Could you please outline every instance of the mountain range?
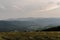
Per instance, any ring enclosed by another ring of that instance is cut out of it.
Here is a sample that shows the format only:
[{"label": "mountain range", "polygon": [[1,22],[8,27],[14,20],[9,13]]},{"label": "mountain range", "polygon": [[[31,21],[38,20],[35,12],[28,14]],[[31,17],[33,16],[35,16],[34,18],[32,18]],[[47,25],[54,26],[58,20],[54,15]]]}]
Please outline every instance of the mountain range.
[{"label": "mountain range", "polygon": [[[60,18],[15,18],[17,19],[12,19],[0,20],[0,32],[4,32],[17,31],[30,31],[41,30],[39,31],[51,28],[56,27],[60,25]],[[52,31],[53,31],[53,30],[52,29]]]}]

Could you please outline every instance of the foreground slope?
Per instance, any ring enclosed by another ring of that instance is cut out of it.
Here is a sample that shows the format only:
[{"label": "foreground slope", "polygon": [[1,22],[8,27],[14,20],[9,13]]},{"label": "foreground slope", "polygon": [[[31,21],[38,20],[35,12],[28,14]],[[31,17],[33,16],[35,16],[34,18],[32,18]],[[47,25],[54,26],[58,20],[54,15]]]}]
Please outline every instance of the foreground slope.
[{"label": "foreground slope", "polygon": [[0,40],[60,40],[60,32],[0,32]]},{"label": "foreground slope", "polygon": [[60,31],[60,26],[55,26],[57,27],[47,28],[49,29],[45,29],[42,31]]}]

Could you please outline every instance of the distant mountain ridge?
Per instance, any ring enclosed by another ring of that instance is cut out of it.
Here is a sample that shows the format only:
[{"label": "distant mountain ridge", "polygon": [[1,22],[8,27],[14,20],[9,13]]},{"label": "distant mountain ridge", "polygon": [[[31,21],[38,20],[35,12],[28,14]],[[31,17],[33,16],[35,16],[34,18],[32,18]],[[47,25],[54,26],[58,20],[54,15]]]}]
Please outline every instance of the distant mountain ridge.
[{"label": "distant mountain ridge", "polygon": [[5,31],[5,32],[8,31],[30,31],[39,30],[43,30],[48,28],[52,28],[60,25],[60,18],[18,18],[14,20],[10,19],[12,20],[0,20],[0,32]]},{"label": "distant mountain ridge", "polygon": [[43,24],[47,25],[45,24],[51,24],[55,25],[53,24],[60,25],[60,18],[17,18],[14,20],[15,19],[11,20],[13,19],[9,20],[6,21],[29,21],[40,24],[42,25]]}]

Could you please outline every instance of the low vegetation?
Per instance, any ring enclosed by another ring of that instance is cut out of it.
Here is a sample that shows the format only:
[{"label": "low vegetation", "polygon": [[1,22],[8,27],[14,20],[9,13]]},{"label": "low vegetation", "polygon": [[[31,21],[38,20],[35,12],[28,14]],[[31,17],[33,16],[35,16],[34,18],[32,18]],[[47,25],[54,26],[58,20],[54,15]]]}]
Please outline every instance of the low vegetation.
[{"label": "low vegetation", "polygon": [[60,40],[60,32],[0,32],[0,40]]}]

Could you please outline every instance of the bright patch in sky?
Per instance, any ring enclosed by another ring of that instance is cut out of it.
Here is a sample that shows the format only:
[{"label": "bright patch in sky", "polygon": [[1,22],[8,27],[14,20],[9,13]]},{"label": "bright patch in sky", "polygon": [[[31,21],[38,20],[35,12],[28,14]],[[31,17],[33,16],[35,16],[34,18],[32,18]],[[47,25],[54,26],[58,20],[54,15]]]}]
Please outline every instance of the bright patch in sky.
[{"label": "bright patch in sky", "polygon": [[39,11],[43,11],[41,12],[45,11],[49,11],[60,7],[60,5],[53,4],[47,5],[45,9]]}]

